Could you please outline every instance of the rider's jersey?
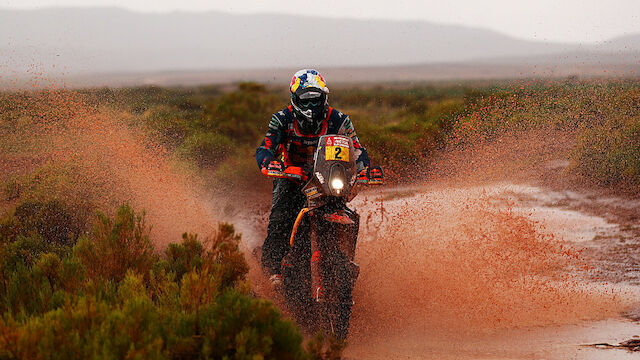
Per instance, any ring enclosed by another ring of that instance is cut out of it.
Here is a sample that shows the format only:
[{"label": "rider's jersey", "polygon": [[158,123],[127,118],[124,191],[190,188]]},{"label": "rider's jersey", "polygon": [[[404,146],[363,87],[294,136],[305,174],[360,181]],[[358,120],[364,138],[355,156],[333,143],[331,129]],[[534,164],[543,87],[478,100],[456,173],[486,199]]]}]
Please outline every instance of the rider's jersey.
[{"label": "rider's jersey", "polygon": [[355,147],[356,162],[363,167],[369,167],[370,161],[366,150],[360,143],[352,123],[348,116],[330,107],[329,108],[327,117],[323,122],[319,133],[310,135],[304,134],[299,130],[290,106],[274,114],[269,124],[269,130],[256,152],[257,165],[261,167],[265,159],[270,160],[278,158],[282,160],[286,166],[303,166],[311,164],[316,150],[319,138],[324,135],[345,135],[351,138]]}]

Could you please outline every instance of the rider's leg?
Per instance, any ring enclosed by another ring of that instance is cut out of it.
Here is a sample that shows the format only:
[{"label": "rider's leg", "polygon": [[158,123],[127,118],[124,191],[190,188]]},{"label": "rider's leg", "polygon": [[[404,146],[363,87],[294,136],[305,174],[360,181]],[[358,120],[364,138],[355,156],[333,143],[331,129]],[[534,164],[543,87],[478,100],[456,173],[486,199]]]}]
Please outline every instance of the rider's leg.
[{"label": "rider's leg", "polygon": [[269,217],[268,234],[264,242],[262,249],[262,264],[265,271],[270,275],[275,274],[279,274],[281,270],[281,260],[286,255],[289,250],[289,239],[297,214],[304,205],[305,199],[298,184],[286,179],[274,179],[274,186],[271,213]]}]

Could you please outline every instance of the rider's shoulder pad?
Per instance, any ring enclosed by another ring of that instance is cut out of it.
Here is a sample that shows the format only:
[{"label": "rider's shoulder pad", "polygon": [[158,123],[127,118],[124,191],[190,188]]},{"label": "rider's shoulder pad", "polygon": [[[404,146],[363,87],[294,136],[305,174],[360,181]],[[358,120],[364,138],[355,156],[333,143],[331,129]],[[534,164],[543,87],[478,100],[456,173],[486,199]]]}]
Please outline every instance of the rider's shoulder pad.
[{"label": "rider's shoulder pad", "polygon": [[286,127],[291,123],[292,119],[292,112],[287,108],[284,109],[273,114],[269,124],[269,128],[273,130],[278,130]]},{"label": "rider's shoulder pad", "polygon": [[348,115],[334,108],[331,112],[329,119],[329,127],[331,132],[337,132],[344,125],[345,125],[350,122],[349,117]]}]

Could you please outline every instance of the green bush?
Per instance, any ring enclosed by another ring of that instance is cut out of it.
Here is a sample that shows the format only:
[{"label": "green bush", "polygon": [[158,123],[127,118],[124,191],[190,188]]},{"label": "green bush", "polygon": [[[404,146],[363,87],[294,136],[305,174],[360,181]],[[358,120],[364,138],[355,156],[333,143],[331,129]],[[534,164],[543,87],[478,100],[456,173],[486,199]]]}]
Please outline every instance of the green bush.
[{"label": "green bush", "polygon": [[[238,247],[240,236],[230,224],[221,223],[213,237],[200,243],[196,235],[184,234],[182,243],[169,245],[162,256],[155,252],[143,214],[137,214],[129,205],[123,204],[112,219],[99,212],[92,231],[81,239],[72,249],[70,243],[55,247],[36,233],[5,236],[0,244],[0,310],[4,315],[0,320],[0,358],[47,359],[90,358],[133,359],[236,358],[303,359],[308,357],[302,346],[303,339],[298,329],[281,315],[270,302],[249,296],[246,284],[247,264]],[[3,224],[11,223],[4,218]]]},{"label": "green bush", "polygon": [[301,359],[306,357],[301,345],[303,338],[290,321],[283,321],[280,314],[270,303],[263,300],[252,299],[233,290],[228,290],[218,297],[214,307],[209,307],[203,311],[200,323],[204,335],[203,348],[203,356],[213,358],[229,358],[248,359],[256,357],[278,359]]},{"label": "green bush", "polygon": [[625,183],[640,185],[640,117],[621,122],[618,117],[603,124],[583,128],[580,133],[573,154],[574,167],[578,173],[603,185],[611,185]]},{"label": "green bush", "polygon": [[203,263],[204,248],[201,242],[197,240],[197,235],[184,233],[182,244],[170,243],[165,251],[165,257],[168,263],[167,269],[173,272],[177,280],[181,280],[185,273],[195,270],[200,269]]},{"label": "green bush", "polygon": [[0,290],[2,294],[0,308],[3,312],[10,311],[17,316],[24,316],[41,312],[56,306],[60,299],[60,295],[55,292],[65,286],[69,275],[68,270],[62,262],[59,255],[51,252],[51,246],[47,244],[37,235],[26,237],[20,235],[12,243],[4,244],[0,252],[2,256],[0,275]]},{"label": "green bush", "polygon": [[139,215],[134,212],[129,205],[125,204],[119,208],[114,220],[101,213],[98,213],[98,220],[94,226],[90,237],[82,237],[74,248],[74,254],[84,265],[90,278],[116,281],[120,281],[128,270],[133,270],[141,274],[148,275],[154,260],[154,248],[149,236],[150,229],[145,225],[144,214]]}]

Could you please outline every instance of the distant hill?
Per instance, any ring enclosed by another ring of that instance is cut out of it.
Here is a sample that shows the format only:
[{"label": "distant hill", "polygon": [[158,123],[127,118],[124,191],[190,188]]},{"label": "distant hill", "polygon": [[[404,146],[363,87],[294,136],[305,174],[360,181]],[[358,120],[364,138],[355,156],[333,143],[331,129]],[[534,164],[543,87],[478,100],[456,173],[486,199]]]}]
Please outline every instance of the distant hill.
[{"label": "distant hill", "polygon": [[[631,35],[612,40],[598,46],[527,41],[514,38],[490,30],[417,21],[395,21],[332,19],[273,14],[251,15],[236,15],[218,12],[151,14],[133,12],[115,8],[51,8],[36,10],[0,10],[0,73],[19,73],[31,67],[49,72],[64,72],[68,74],[155,73],[171,71],[195,71],[261,69],[291,69],[304,66],[327,67],[365,67],[443,64],[503,63],[522,64],[533,62],[571,62],[578,56],[599,62],[600,57],[616,60],[623,52],[634,64],[632,52],[640,50],[640,35]],[[256,76],[260,77],[260,71],[252,71]]]},{"label": "distant hill", "polygon": [[640,34],[629,34],[612,39],[603,43],[597,47],[600,50],[606,51],[621,52],[619,51],[628,52],[640,52]]},{"label": "distant hill", "polygon": [[138,13],[112,8],[53,8],[44,10],[0,11],[0,45],[3,54],[11,53],[18,57],[54,60],[78,70],[87,70],[100,72],[285,67],[306,65],[329,66],[391,65],[442,62],[458,62],[476,59],[509,56],[546,54],[571,49],[576,46],[565,44],[551,44],[515,39],[493,31],[459,26],[441,25],[423,22],[372,21],[318,18],[284,15],[235,15],[215,12],[154,14]]}]

